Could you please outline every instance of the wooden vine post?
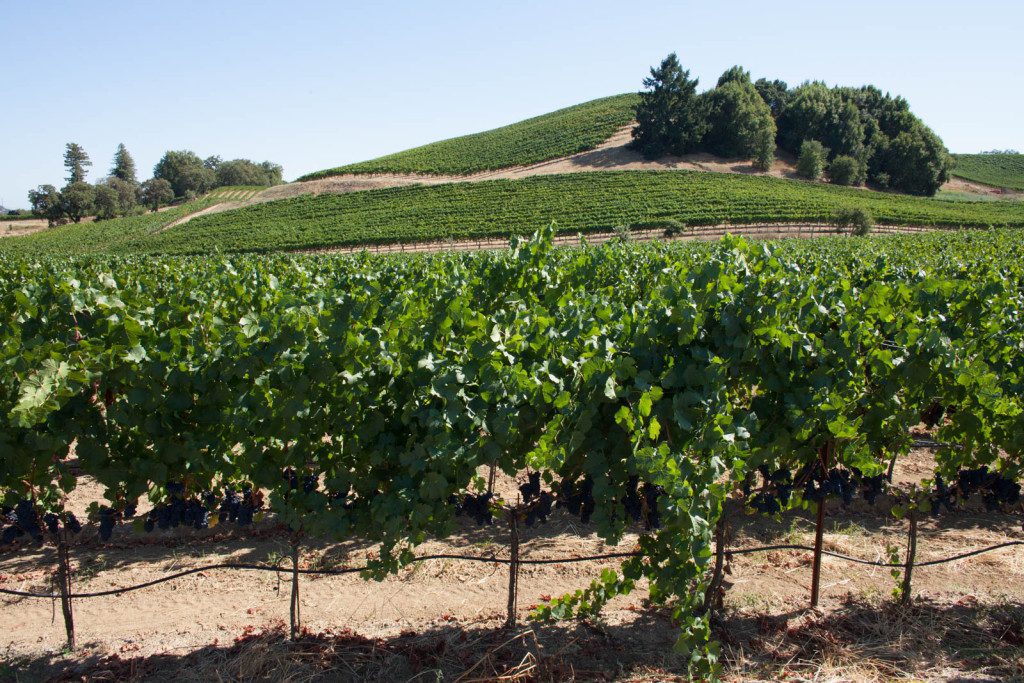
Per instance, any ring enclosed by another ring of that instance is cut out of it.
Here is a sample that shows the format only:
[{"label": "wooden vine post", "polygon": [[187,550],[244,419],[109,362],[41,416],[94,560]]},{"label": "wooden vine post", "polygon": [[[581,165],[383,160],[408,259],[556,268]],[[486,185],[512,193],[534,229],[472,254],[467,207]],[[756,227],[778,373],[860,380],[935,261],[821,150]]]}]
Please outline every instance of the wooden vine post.
[{"label": "wooden vine post", "polygon": [[519,510],[517,506],[510,509],[509,517],[510,523],[510,556],[508,590],[507,618],[505,624],[506,628],[513,628],[516,624],[516,615],[518,580],[519,562],[519,537],[518,516]]},{"label": "wooden vine post", "polygon": [[58,573],[57,577],[61,599],[61,604],[67,639],[67,649],[73,652],[76,648],[76,642],[73,611],[71,596],[71,572],[68,546],[66,536],[66,530],[62,530],[56,535],[58,560]]},{"label": "wooden vine post", "polygon": [[906,605],[910,603],[912,586],[911,584],[914,565],[916,557],[917,541],[917,525],[918,523],[916,510],[911,510],[909,514],[908,548],[904,571],[904,575],[901,587],[900,600],[901,604]]},{"label": "wooden vine post", "polygon": [[299,592],[299,544],[297,535],[293,536],[291,549],[292,571],[291,596],[290,609],[290,636],[293,641],[298,639],[301,617],[300,613]]},{"label": "wooden vine post", "polygon": [[[817,511],[814,552],[812,570],[811,603],[812,608],[818,607],[820,595],[820,581],[825,513],[825,500],[823,496],[817,507]],[[829,468],[830,452],[833,443],[830,439],[822,448],[820,452],[820,460],[823,472],[827,474]]]}]

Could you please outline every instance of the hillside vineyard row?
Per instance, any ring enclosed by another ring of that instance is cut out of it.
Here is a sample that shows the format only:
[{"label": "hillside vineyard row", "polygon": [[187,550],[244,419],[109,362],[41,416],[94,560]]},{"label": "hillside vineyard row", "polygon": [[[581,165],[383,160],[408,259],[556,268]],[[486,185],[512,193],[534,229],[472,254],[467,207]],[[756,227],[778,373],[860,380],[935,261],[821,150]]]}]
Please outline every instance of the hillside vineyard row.
[{"label": "hillside vineyard row", "polygon": [[[924,486],[920,509],[960,506],[968,495],[983,495],[997,507],[1017,500],[1024,442],[1024,246],[1015,230],[753,245],[734,238],[701,245],[611,244],[598,248],[554,249],[550,227],[502,252],[408,257],[264,257],[24,259],[0,256],[0,487],[12,529],[38,514],[45,522],[16,541],[69,527],[63,504],[78,482],[65,458],[73,441],[80,470],[102,486],[107,503],[94,511],[104,535],[127,532],[140,497],[198,526],[219,515],[246,523],[259,506],[299,533],[333,539],[368,538],[381,544],[370,573],[379,577],[404,566],[418,542],[453,532],[456,511],[481,499],[480,467],[492,465],[541,487],[567,508],[586,514],[601,538],[615,543],[636,518],[648,521],[638,556],[587,589],[540,609],[540,616],[559,617],[590,613],[646,576],[654,602],[670,601],[695,676],[715,668],[717,654],[700,596],[708,583],[713,530],[730,495],[768,513],[847,494],[859,482],[868,492],[893,459],[910,452],[910,428],[938,409],[938,468],[944,482],[959,482],[965,469],[984,473],[975,489]],[[150,516],[140,526],[174,526]]]}]

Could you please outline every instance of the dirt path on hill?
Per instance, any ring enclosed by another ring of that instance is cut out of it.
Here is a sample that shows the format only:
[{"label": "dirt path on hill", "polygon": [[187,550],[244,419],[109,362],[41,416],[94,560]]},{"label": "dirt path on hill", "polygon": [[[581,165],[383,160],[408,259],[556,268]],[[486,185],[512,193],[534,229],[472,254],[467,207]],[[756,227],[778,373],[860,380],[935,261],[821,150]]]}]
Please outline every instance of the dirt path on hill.
[{"label": "dirt path on hill", "polygon": [[950,192],[959,192],[1008,199],[1019,200],[1024,199],[1024,191],[1021,191],[985,185],[954,176],[948,182],[943,185],[941,189]]},{"label": "dirt path on hill", "polygon": [[[980,671],[951,644],[933,641],[937,632],[956,627],[957,609],[998,610],[1024,602],[1024,551],[1013,548],[914,572],[914,590],[933,621],[916,623],[884,616],[894,582],[887,569],[853,565],[825,557],[823,573],[822,608],[807,612],[810,555],[802,551],[780,551],[732,557],[726,597],[725,648],[738,670],[764,659],[767,644],[823,621],[833,642],[819,645],[843,680],[875,680],[852,672],[905,672],[930,679]],[[162,658],[178,661],[192,651],[215,651],[260,628],[275,628],[289,617],[289,574],[211,570],[123,596],[75,601],[75,619],[82,648],[72,659],[59,655],[64,636],[60,614],[49,601],[0,597],[0,658],[17,667],[58,667],[108,656],[139,658],[160,653]],[[419,563],[380,583],[363,581],[356,575],[300,578],[301,622],[314,632],[350,633],[375,640],[382,649],[411,633],[448,633],[460,643],[478,629],[499,629],[505,615],[509,570],[504,566],[443,560]],[[141,583],[176,571],[225,561],[288,565],[288,540],[264,524],[256,529],[158,532],[144,536],[120,527],[110,543],[99,543],[90,525],[72,551],[77,592]],[[645,607],[643,585],[634,595],[615,599],[590,633],[559,625],[565,645],[596,637],[598,651],[575,662],[575,666],[602,669],[633,661],[672,672],[671,642],[676,632],[660,612]],[[831,506],[824,548],[871,560],[886,560],[886,545],[904,547],[906,526],[887,514],[885,502],[872,507],[859,500],[849,507]],[[1021,537],[1019,516],[976,512],[921,522],[919,560],[949,555]],[[523,558],[550,559],[632,549],[637,535],[631,531],[617,547],[607,546],[577,519],[558,510],[549,522],[523,532]],[[520,573],[518,615],[524,619],[531,605],[585,586],[605,567],[616,567],[615,560],[529,566]],[[733,511],[732,549],[776,543],[812,544],[814,524],[807,513],[791,512],[778,522]],[[466,522],[450,539],[427,541],[416,553],[460,553],[507,558],[508,531],[504,523],[482,528]],[[29,550],[0,553],[0,587],[49,592],[53,552]],[[324,568],[362,564],[374,548],[368,544],[310,542],[303,551],[303,566]],[[898,465],[897,482],[916,482],[933,470],[931,451],[923,446]],[[1024,644],[994,633],[989,639],[993,655],[1024,671]],[[73,495],[70,507],[80,512],[103,492],[86,480]],[[859,642],[842,642],[852,614],[859,614]],[[517,482],[507,476],[498,480],[498,492],[514,494]],[[913,637],[885,643],[895,628],[906,629]],[[142,667],[137,680],[165,680]],[[383,680],[408,680],[416,671],[379,677]]]}]

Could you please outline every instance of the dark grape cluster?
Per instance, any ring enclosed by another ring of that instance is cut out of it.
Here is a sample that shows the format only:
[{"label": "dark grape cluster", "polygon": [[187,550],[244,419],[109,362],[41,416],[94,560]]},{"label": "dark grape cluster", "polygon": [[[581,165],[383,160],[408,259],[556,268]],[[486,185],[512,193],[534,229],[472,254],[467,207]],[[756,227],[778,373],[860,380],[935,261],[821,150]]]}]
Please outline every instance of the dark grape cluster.
[{"label": "dark grape cluster", "polygon": [[774,515],[782,511],[789,504],[794,486],[792,475],[788,470],[780,469],[773,471],[767,466],[763,465],[757,468],[763,480],[762,485],[762,490],[751,496],[752,478],[748,477],[743,486],[744,496],[749,500],[749,504],[758,512],[762,514]]},{"label": "dark grape cluster", "polygon": [[565,508],[571,515],[578,516],[584,524],[588,523],[595,510],[595,502],[593,496],[593,481],[589,475],[578,481],[563,479],[559,485],[557,507]]},{"label": "dark grape cluster", "polygon": [[955,481],[947,485],[941,475],[936,475],[934,489],[932,496],[932,513],[938,515],[942,508],[949,512],[953,512],[957,509],[959,500],[965,500],[976,494],[980,494],[986,510],[990,512],[1002,511],[1006,506],[1018,503],[1021,499],[1021,487],[1019,483],[996,472],[991,471],[986,465],[978,468],[960,470]]},{"label": "dark grape cluster", "polygon": [[541,490],[541,483],[540,485],[541,476],[540,472],[528,473],[528,481],[518,487],[524,503],[528,503],[534,498],[540,496]]},{"label": "dark grape cluster", "polygon": [[641,485],[638,476],[633,475],[628,480],[625,494],[621,500],[628,518],[635,522],[643,521],[646,530],[650,530],[660,528],[661,520],[658,504],[659,497],[664,494],[664,488],[647,482]]},{"label": "dark grape cluster", "polygon": [[[832,468],[826,472],[818,462],[811,466],[803,468],[797,475],[797,480],[806,482],[803,492],[803,499],[811,502],[820,503],[829,498],[840,498],[844,506],[852,503],[864,480],[861,472],[856,469]],[[876,480],[869,490],[864,492],[865,499],[872,503],[879,493],[878,486],[881,482]]]},{"label": "dark grape cluster", "polygon": [[525,523],[527,527],[533,527],[538,521],[544,523],[551,514],[554,504],[554,498],[549,492],[541,490],[541,472],[528,473],[528,481],[518,487],[525,505]]},{"label": "dark grape cluster", "polygon": [[554,504],[554,498],[548,491],[542,491],[536,497],[532,503],[527,509],[525,517],[525,523],[527,527],[532,527],[538,521],[542,523],[546,522],[552,511]]},{"label": "dark grape cluster", "polygon": [[239,490],[233,487],[225,487],[223,499],[219,508],[218,519],[219,523],[230,522],[236,523],[240,526],[250,526],[253,522],[255,513],[262,507],[262,494],[253,490],[251,486],[246,485]]},{"label": "dark grape cluster", "polygon": [[879,495],[883,493],[889,480],[885,474],[880,474],[872,476],[860,478],[860,484],[862,495],[870,505],[874,505]]},{"label": "dark grape cluster", "polygon": [[461,497],[453,496],[449,498],[449,504],[454,507],[456,516],[467,515],[471,517],[478,525],[491,525],[493,522],[493,513],[491,507],[492,493],[486,493],[482,494],[467,494]]},{"label": "dark grape cluster", "polygon": [[658,505],[659,498],[664,495],[665,491],[663,487],[653,484],[649,482],[645,482],[642,487],[645,505],[645,527],[647,530],[658,529],[661,525],[661,514]]},{"label": "dark grape cluster", "polygon": [[[316,474],[307,474],[301,478],[301,486],[304,493],[308,494],[318,489],[319,485],[319,476]],[[294,491],[299,489],[300,479],[299,474],[292,468],[287,468],[282,473],[283,478],[288,482],[289,491]]]},{"label": "dark grape cluster", "polygon": [[99,535],[101,540],[106,541],[110,539],[117,520],[116,512],[110,507],[104,506],[99,509],[98,517],[99,521]]},{"label": "dark grape cluster", "polygon": [[81,533],[82,526],[73,513],[66,512],[59,515],[51,512],[39,516],[32,501],[24,499],[17,502],[15,507],[3,506],[0,510],[0,545],[8,545],[21,538],[28,536],[36,545],[44,542],[44,530],[50,533],[53,538],[59,534],[62,523],[65,529],[73,534]]},{"label": "dark grape cluster", "polygon": [[255,512],[262,507],[262,495],[250,486],[243,487],[240,492],[232,487],[225,488],[222,498],[212,491],[197,497],[186,498],[184,486],[176,483],[167,487],[170,496],[168,500],[154,507],[147,515],[143,523],[143,529],[147,532],[185,527],[189,527],[199,530],[210,528],[211,514],[217,514],[217,522],[234,522],[241,526],[247,526],[252,524]]},{"label": "dark grape cluster", "polygon": [[933,402],[921,412],[920,420],[929,428],[933,428],[940,424],[946,412],[946,407],[937,402]]}]

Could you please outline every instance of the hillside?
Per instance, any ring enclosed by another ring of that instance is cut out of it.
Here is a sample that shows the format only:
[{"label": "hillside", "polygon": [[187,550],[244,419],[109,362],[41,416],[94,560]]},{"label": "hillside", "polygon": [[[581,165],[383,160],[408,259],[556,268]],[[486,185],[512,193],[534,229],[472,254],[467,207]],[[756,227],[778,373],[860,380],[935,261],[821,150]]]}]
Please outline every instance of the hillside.
[{"label": "hillside", "polygon": [[371,160],[307,174],[300,181],[345,174],[407,173],[448,174],[463,174],[529,164],[567,156],[594,148],[632,120],[638,96],[634,94],[624,94],[590,101],[492,130],[437,142]]},{"label": "hillside", "polygon": [[136,251],[167,253],[208,253],[214,250],[255,252],[378,243],[521,234],[553,221],[566,232],[605,230],[617,226],[671,219],[694,225],[830,221],[841,208],[865,207],[883,224],[953,226],[1024,225],[1024,204],[1013,202],[951,202],[759,176],[683,171],[662,172],[630,171],[538,176],[517,180],[501,180],[381,189],[343,194],[306,195],[198,218],[163,232],[141,237],[124,247]]},{"label": "hillside", "polygon": [[42,254],[65,255],[102,252],[107,253],[117,253],[129,242],[162,230],[185,217],[213,206],[218,200],[212,197],[206,197],[170,209],[101,221],[86,221],[46,229],[27,235],[0,239],[0,254]]},{"label": "hillside", "polygon": [[1024,154],[954,154],[955,164],[952,174],[957,177],[986,185],[1024,191]]}]

